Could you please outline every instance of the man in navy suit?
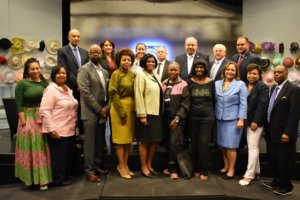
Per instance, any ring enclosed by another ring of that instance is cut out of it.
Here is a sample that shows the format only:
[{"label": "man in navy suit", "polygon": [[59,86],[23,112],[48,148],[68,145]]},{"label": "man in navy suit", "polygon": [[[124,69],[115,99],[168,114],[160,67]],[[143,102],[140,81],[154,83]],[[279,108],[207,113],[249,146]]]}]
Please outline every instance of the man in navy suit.
[{"label": "man in navy suit", "polygon": [[246,83],[247,82],[247,68],[248,64],[253,63],[260,65],[260,58],[258,57],[254,54],[249,51],[249,42],[248,38],[244,36],[240,36],[237,40],[236,46],[238,54],[235,54],[232,59],[234,62],[238,63],[240,71],[240,79]]},{"label": "man in navy suit", "polygon": [[215,60],[211,62],[210,61],[209,70],[208,68],[210,78],[216,81],[219,80],[223,79],[222,75],[223,69],[226,63],[230,61],[225,57],[226,55],[226,49],[225,45],[221,44],[216,44],[213,48],[213,52]]},{"label": "man in navy suit", "polygon": [[184,80],[186,80],[192,76],[190,74],[192,66],[194,60],[199,59],[204,59],[208,64],[209,62],[209,55],[206,55],[200,52],[197,52],[198,44],[197,39],[194,37],[189,37],[185,39],[185,50],[186,52],[180,55],[176,56],[175,61],[179,63],[181,68],[180,73],[180,77]]},{"label": "man in navy suit", "polygon": [[[58,53],[57,59],[58,65],[61,66],[65,66],[69,72],[70,74],[67,80],[67,84],[73,91],[73,96],[78,100],[76,101],[80,102],[80,93],[78,87],[77,80],[77,76],[79,67],[80,67],[88,62],[89,58],[88,57],[88,52],[78,46],[80,41],[80,33],[78,30],[74,29],[69,31],[68,40],[69,38],[69,44],[64,46],[58,50],[57,55]],[[78,117],[77,126],[79,129],[79,134],[83,134],[83,126],[80,120],[80,106],[78,106],[78,113],[77,111]]]},{"label": "man in navy suit", "polygon": [[156,56],[158,60],[158,64],[155,70],[155,71],[161,78],[161,82],[168,78],[168,66],[170,62],[171,61],[167,60],[167,51],[166,47],[162,46],[159,46],[156,50]]},{"label": "man in navy suit", "polygon": [[273,189],[274,193],[281,195],[287,195],[292,193],[293,187],[291,180],[295,165],[296,145],[298,134],[298,126],[300,114],[300,88],[287,80],[288,74],[288,69],[280,65],[274,69],[274,78],[278,85],[273,87],[269,102],[268,115],[268,123],[266,126],[266,133],[265,137],[267,146],[267,152],[268,158],[273,174],[273,180],[270,182],[264,182],[263,185],[269,188]]}]

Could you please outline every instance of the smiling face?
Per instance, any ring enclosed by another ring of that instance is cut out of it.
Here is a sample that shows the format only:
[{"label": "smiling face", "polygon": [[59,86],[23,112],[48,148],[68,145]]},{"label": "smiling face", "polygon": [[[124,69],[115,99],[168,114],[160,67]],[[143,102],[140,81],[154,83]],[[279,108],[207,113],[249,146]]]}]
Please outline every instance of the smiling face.
[{"label": "smiling face", "polygon": [[124,71],[128,71],[128,70],[132,65],[131,57],[128,55],[122,55],[120,61],[120,68]]},{"label": "smiling face", "polygon": [[188,55],[192,55],[196,52],[198,47],[197,40],[195,38],[191,37],[189,39],[188,37],[185,41],[185,48],[186,52]]},{"label": "smiling face", "polygon": [[67,74],[65,68],[63,67],[62,66],[55,76],[55,83],[58,85],[62,85],[66,82],[67,78]]},{"label": "smiling face", "polygon": [[32,80],[36,80],[39,79],[41,74],[40,67],[39,63],[35,62],[33,62],[29,64],[28,72],[29,76]]},{"label": "smiling face", "polygon": [[195,68],[195,76],[199,78],[201,78],[205,76],[205,66],[203,65],[196,65]]},{"label": "smiling face", "polygon": [[138,46],[137,44],[136,51],[136,56],[139,61],[146,53],[146,49],[145,45],[141,44],[139,44]]},{"label": "smiling face", "polygon": [[235,65],[233,64],[229,64],[227,68],[226,68],[224,72],[225,78],[227,80],[231,81],[236,78],[237,74],[237,70]]},{"label": "smiling face", "polygon": [[245,38],[241,37],[242,38],[238,38],[236,46],[237,48],[237,52],[241,54],[242,54],[248,51],[249,49],[249,42],[247,42],[247,40]]},{"label": "smiling face", "polygon": [[113,50],[113,46],[109,41],[105,41],[105,42],[102,49],[105,53],[107,55],[111,54],[114,49]]},{"label": "smiling face", "polygon": [[260,77],[259,75],[259,71],[256,69],[254,69],[250,71],[247,73],[247,80],[248,80],[250,84],[254,84],[258,81]]},{"label": "smiling face", "polygon": [[156,66],[155,65],[155,58],[153,57],[151,57],[147,59],[146,65],[146,69],[145,69],[148,73],[152,73]]},{"label": "smiling face", "polygon": [[100,46],[98,45],[93,45],[90,47],[89,54],[90,59],[96,66],[100,61],[102,56],[102,52]]},{"label": "smiling face", "polygon": [[168,74],[170,78],[172,81],[176,81],[180,73],[180,68],[178,64],[172,63],[168,66]]}]

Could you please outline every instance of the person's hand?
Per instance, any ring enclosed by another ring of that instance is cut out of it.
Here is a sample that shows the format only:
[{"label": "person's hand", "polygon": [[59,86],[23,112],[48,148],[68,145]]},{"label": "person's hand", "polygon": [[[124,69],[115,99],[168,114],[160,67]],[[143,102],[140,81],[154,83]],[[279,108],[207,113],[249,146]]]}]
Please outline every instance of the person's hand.
[{"label": "person's hand", "polygon": [[148,125],[148,121],[146,117],[142,117],[141,116],[140,121],[144,126],[147,126]]},{"label": "person's hand", "polygon": [[60,139],[60,138],[59,134],[55,131],[51,132],[50,133],[51,137],[54,139]]},{"label": "person's hand", "polygon": [[288,143],[289,141],[289,135],[283,133],[281,136],[281,143]]},{"label": "person's hand", "polygon": [[22,121],[21,124],[22,127],[24,128],[26,124],[26,121]]},{"label": "person's hand", "polygon": [[108,109],[105,107],[103,107],[100,112],[100,115],[104,116],[105,117],[106,117],[108,113]]},{"label": "person's hand", "polygon": [[252,131],[257,131],[255,130],[259,127],[258,126],[256,123],[252,122],[250,128]]},{"label": "person's hand", "polygon": [[178,121],[175,119],[174,119],[170,122],[169,126],[171,130],[172,128],[174,130],[177,126],[178,125]]},{"label": "person's hand", "polygon": [[244,119],[240,118],[237,123],[237,128],[240,129],[244,127]]}]

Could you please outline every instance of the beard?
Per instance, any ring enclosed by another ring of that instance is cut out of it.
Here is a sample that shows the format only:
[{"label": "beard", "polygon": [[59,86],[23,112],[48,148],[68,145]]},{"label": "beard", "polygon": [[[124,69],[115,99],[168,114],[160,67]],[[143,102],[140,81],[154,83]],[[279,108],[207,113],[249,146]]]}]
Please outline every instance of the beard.
[{"label": "beard", "polygon": [[93,64],[98,65],[100,62],[100,58],[96,57],[92,57],[91,60],[93,63]]}]

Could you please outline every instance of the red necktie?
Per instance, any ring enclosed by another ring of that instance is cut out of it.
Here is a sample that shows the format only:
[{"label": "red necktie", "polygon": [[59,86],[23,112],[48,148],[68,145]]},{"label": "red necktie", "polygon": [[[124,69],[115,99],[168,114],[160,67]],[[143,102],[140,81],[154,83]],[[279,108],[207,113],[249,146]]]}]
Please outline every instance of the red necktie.
[{"label": "red necktie", "polygon": [[243,56],[241,54],[240,57],[239,57],[237,65],[240,66],[240,64],[241,64],[243,60]]}]

